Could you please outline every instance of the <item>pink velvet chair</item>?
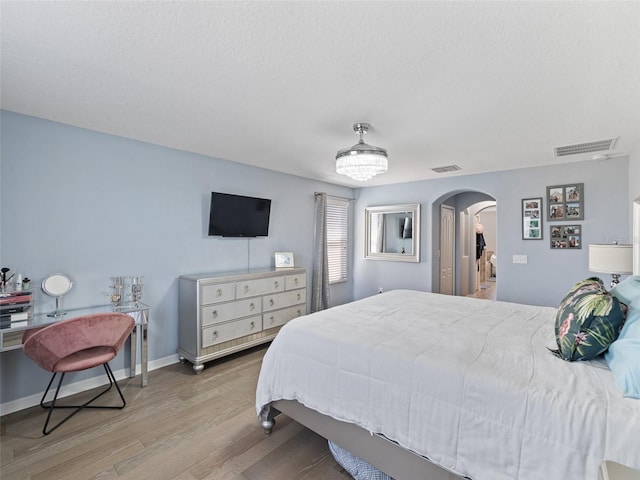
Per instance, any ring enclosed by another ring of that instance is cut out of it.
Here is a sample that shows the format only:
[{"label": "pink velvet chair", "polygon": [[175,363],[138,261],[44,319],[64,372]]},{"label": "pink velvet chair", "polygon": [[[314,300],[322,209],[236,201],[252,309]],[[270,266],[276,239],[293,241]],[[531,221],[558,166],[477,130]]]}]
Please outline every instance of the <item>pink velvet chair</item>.
[{"label": "pink velvet chair", "polygon": [[[23,349],[26,355],[32,359],[42,368],[54,373],[40,402],[41,407],[49,410],[43,431],[46,435],[84,408],[108,408],[121,409],[125,407],[126,402],[108,363],[112,359],[117,355],[135,325],[133,318],[123,313],[100,313],[63,320],[44,327],[27,330],[23,335]],[[103,364],[109,381],[109,386],[90,400],[81,405],[55,405],[65,373],[89,369]],[[114,384],[122,401],[122,405],[104,406],[94,406],[90,404],[109,391]],[[52,413],[55,408],[72,408],[75,410],[47,431],[47,429]],[[53,399],[47,404],[45,398],[58,372],[61,374]]]}]

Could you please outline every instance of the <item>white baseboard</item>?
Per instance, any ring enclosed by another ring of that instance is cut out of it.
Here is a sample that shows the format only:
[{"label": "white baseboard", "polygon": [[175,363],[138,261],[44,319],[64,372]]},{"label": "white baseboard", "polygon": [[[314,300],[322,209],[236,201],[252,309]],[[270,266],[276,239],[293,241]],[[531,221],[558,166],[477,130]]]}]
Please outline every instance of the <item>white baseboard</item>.
[{"label": "white baseboard", "polygon": [[[65,385],[61,389],[58,397],[61,398],[104,385],[108,382],[105,375],[98,375],[98,376]],[[43,385],[43,390],[39,393],[11,401],[0,405],[0,416],[2,416],[37,405],[38,406],[44,392],[45,385]],[[148,362],[148,372],[179,362],[178,355],[176,354]],[[128,369],[124,368],[113,373],[117,380],[128,378]],[[140,372],[142,367],[138,364],[136,368],[136,372]],[[152,383],[152,376],[149,374],[149,383]]]}]

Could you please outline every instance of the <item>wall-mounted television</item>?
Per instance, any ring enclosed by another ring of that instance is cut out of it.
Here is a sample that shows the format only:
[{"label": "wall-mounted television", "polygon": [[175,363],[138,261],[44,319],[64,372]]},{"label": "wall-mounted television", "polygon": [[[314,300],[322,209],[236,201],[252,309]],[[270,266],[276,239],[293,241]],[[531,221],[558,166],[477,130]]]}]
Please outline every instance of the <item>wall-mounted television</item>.
[{"label": "wall-mounted television", "polygon": [[236,195],[224,193],[212,192],[211,197],[208,236],[237,237],[249,237],[268,236],[271,200],[267,199]]}]

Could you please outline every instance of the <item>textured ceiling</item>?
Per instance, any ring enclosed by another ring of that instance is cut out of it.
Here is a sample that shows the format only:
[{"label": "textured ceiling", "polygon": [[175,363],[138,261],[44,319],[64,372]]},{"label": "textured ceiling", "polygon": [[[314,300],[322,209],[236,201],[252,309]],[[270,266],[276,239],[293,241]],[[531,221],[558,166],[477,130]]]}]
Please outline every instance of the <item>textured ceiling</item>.
[{"label": "textured ceiling", "polygon": [[[592,153],[555,158],[553,147],[619,137],[611,154],[628,154],[640,140],[640,2],[99,2],[1,2],[1,107],[7,110],[134,139],[343,185],[373,185],[591,159]],[[335,152],[358,142],[351,125],[359,121],[373,124],[364,141],[389,150],[389,172],[363,184],[335,174]],[[459,172],[436,175],[430,168],[453,164],[463,167]]]}]

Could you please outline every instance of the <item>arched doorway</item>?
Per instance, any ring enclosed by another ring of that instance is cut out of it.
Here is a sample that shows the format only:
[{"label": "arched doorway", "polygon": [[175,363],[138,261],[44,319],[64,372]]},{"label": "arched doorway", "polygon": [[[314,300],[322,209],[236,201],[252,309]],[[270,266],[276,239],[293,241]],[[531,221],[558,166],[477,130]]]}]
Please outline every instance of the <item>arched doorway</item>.
[{"label": "arched doorway", "polygon": [[464,295],[471,295],[481,298],[495,300],[497,291],[497,211],[496,202],[489,201],[474,205],[473,208],[480,208],[475,214],[476,254],[475,282],[472,282],[468,292],[460,292]]},{"label": "arched doorway", "polygon": [[[465,296],[472,295],[486,287],[490,287],[493,299],[497,294],[497,252],[498,248],[497,229],[497,203],[495,198],[483,192],[457,190],[444,195],[435,201],[433,205],[433,247],[432,291],[441,293]],[[476,258],[476,227],[481,217],[485,224],[485,240],[489,239],[490,250],[485,247],[483,258]],[[445,273],[451,261],[449,255],[453,251],[453,268],[454,289],[448,284],[451,280]],[[444,219],[443,212],[452,212],[455,220],[451,222]],[[494,270],[492,270],[490,260],[492,255],[496,255]]]}]

